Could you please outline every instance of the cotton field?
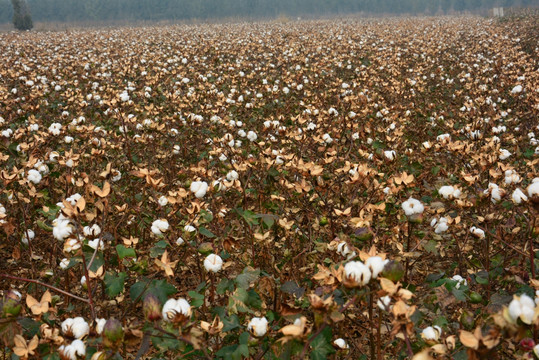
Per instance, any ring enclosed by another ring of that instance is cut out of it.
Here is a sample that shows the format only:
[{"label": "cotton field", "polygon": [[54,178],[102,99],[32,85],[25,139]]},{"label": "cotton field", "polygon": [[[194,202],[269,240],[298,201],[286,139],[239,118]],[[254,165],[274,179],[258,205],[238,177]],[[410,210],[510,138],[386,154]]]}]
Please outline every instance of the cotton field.
[{"label": "cotton field", "polygon": [[0,32],[0,330],[3,358],[66,359],[415,359],[539,359],[539,216],[539,52],[537,16],[502,19],[471,17],[389,18],[187,25],[50,32]]}]

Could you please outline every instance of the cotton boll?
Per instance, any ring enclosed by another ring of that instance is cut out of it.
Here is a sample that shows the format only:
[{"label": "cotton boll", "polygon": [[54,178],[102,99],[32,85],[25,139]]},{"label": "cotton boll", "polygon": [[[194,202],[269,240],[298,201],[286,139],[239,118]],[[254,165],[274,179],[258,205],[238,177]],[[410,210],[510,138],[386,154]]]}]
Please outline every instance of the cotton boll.
[{"label": "cotton boll", "polygon": [[370,281],[372,274],[368,267],[360,261],[351,261],[346,264],[344,268],[344,273],[346,278],[348,282],[351,287],[358,286],[362,286],[366,285]]},{"label": "cotton boll", "polygon": [[392,298],[388,295],[379,298],[377,302],[377,306],[382,310],[384,311],[388,311],[390,307],[391,299]]},{"label": "cotton boll", "polygon": [[341,349],[348,349],[349,347],[349,346],[344,339],[340,338],[334,340],[333,344],[337,347]]},{"label": "cotton boll", "polygon": [[204,197],[206,193],[208,188],[208,184],[204,181],[195,181],[191,183],[190,190],[194,193],[195,197],[199,198],[203,198]]},{"label": "cotton boll", "polygon": [[35,238],[35,232],[31,229],[27,229],[24,233],[22,238],[21,241],[23,243],[28,246],[29,242]]},{"label": "cotton boll", "polygon": [[152,233],[156,235],[157,236],[163,236],[163,233],[167,231],[169,228],[169,224],[167,220],[165,219],[158,219],[153,222],[151,228]]},{"label": "cotton boll", "polygon": [[459,289],[461,285],[467,286],[467,280],[462,277],[463,276],[458,275],[454,275],[451,279],[452,280],[457,281],[457,283],[455,287],[457,289]]},{"label": "cotton boll", "polygon": [[239,174],[234,170],[232,170],[227,173],[226,177],[228,181],[234,181],[239,179]]},{"label": "cotton boll", "polygon": [[267,331],[267,327],[268,323],[267,319],[264,317],[254,317],[249,322],[247,327],[248,331],[250,331],[253,336],[257,337],[261,337],[265,335]]},{"label": "cotton boll", "polygon": [[402,207],[408,217],[416,214],[422,214],[424,210],[424,205],[418,200],[410,197],[408,200],[402,203]]},{"label": "cotton boll", "polygon": [[172,299],[167,300],[167,302],[163,305],[162,312],[163,319],[168,322],[180,322],[190,317],[191,315],[191,307],[189,303],[183,298],[179,298],[178,300]]},{"label": "cotton boll", "polygon": [[520,204],[524,201],[525,203],[528,199],[528,198],[520,188],[516,188],[512,194],[512,199],[515,204]]},{"label": "cotton boll", "polygon": [[369,257],[365,262],[365,265],[368,267],[372,274],[372,278],[374,279],[378,277],[379,273],[382,272],[387,261],[378,256],[371,256],[373,257]]},{"label": "cotton boll", "polygon": [[480,239],[486,238],[485,237],[485,232],[481,229],[478,228],[474,226],[473,225],[470,229],[470,233],[471,233],[476,237]]},{"label": "cotton boll", "polygon": [[161,196],[158,200],[158,204],[162,207],[166,206],[168,203],[168,198],[165,196]]},{"label": "cotton boll", "polygon": [[504,160],[508,158],[512,155],[508,150],[504,149],[500,149],[499,159],[502,160]]},{"label": "cotton boll", "polygon": [[396,152],[393,150],[386,150],[388,151],[384,151],[384,155],[387,160],[392,161],[394,160],[396,156]]},{"label": "cotton boll", "polygon": [[204,261],[204,265],[205,269],[209,272],[210,271],[216,273],[221,270],[223,263],[223,262],[222,258],[218,255],[214,254],[209,254]]},{"label": "cotton boll", "polygon": [[40,184],[38,183],[42,180],[42,176],[40,172],[34,169],[32,169],[28,171],[28,175],[27,177],[28,181],[29,181],[35,184]]}]

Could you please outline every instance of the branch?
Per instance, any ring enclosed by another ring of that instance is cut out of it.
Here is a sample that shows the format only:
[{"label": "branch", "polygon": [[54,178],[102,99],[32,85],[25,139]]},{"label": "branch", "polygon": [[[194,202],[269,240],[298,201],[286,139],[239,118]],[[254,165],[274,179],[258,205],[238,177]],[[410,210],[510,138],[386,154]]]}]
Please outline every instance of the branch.
[{"label": "branch", "polygon": [[78,296],[68,292],[60,289],[54,286],[40,282],[41,281],[26,278],[18,277],[6,274],[0,273],[0,278],[4,278],[9,279],[26,282],[33,283],[49,288],[64,295],[68,296],[83,302],[88,303],[89,303],[89,300]]}]

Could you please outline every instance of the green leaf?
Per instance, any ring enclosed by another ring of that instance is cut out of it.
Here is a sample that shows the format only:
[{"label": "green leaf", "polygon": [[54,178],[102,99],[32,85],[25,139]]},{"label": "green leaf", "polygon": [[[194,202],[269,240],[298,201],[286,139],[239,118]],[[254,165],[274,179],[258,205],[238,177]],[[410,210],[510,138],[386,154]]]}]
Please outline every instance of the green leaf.
[{"label": "green leaf", "polygon": [[202,294],[200,294],[194,291],[189,291],[188,294],[191,299],[192,299],[191,304],[192,307],[197,308],[201,306],[204,302],[204,295]]},{"label": "green leaf", "polygon": [[295,295],[297,299],[298,298],[302,297],[305,292],[305,288],[301,287],[294,281],[287,281],[281,285],[281,291],[282,291],[286,293]]},{"label": "green leaf", "polygon": [[259,279],[260,274],[260,270],[258,269],[253,269],[252,267],[248,266],[243,270],[242,274],[240,274],[236,277],[235,281],[238,287],[245,289],[248,289],[251,285],[254,282]]},{"label": "green leaf", "polygon": [[451,292],[455,297],[457,300],[461,301],[465,301],[467,300],[465,295],[463,291],[459,289],[453,288]]},{"label": "green leaf", "polygon": [[128,257],[136,258],[136,253],[134,249],[132,248],[127,248],[122,244],[118,244],[120,245],[116,245],[116,249],[119,257],[121,259]]},{"label": "green leaf", "polygon": [[209,238],[213,238],[216,237],[213,233],[204,227],[200,227],[199,230],[200,234],[201,234]]},{"label": "green leaf", "polygon": [[437,246],[437,242],[434,240],[429,240],[424,246],[424,248],[426,251],[435,255],[438,255],[438,252],[436,246]]},{"label": "green leaf", "polygon": [[230,314],[236,314],[239,312],[251,312],[245,303],[248,301],[249,295],[245,289],[241,288],[237,288],[234,293],[229,296],[228,309]]},{"label": "green leaf", "polygon": [[320,360],[327,359],[329,355],[335,352],[333,347],[330,342],[332,335],[332,330],[330,327],[326,327],[311,343],[311,359],[316,360]]},{"label": "green leaf", "polygon": [[38,227],[46,231],[51,232],[52,232],[53,229],[42,221],[41,220],[37,220],[37,223]]},{"label": "green leaf", "polygon": [[144,294],[150,292],[156,295],[162,304],[167,301],[168,297],[176,293],[177,289],[172,285],[168,283],[164,279],[160,280],[151,280],[144,278],[142,280],[134,284],[130,288],[130,297],[134,302],[137,298],[139,302],[144,298]]},{"label": "green leaf", "polygon": [[233,291],[234,287],[234,283],[233,280],[225,278],[219,282],[219,283],[216,288],[217,294],[221,295],[225,294],[226,291]]},{"label": "green leaf", "polygon": [[109,298],[113,298],[120,294],[124,289],[125,280],[127,276],[123,271],[116,275],[116,274],[110,272],[106,272],[104,280],[106,293]]}]

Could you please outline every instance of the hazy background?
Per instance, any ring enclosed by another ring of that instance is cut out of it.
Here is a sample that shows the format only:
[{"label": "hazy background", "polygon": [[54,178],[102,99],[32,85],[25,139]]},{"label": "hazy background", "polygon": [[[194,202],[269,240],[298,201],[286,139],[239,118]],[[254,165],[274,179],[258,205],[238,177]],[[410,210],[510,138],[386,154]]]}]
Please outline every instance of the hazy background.
[{"label": "hazy background", "polygon": [[[82,22],[128,22],[178,20],[204,20],[222,18],[266,19],[287,16],[298,16],[313,17],[331,15],[341,15],[362,12],[368,14],[405,14],[416,15],[423,14],[430,15],[463,12],[486,14],[493,7],[519,7],[538,6],[539,0],[27,0],[34,22],[67,22],[71,23]],[[11,23],[13,12],[10,0],[0,0],[0,23]]]}]

